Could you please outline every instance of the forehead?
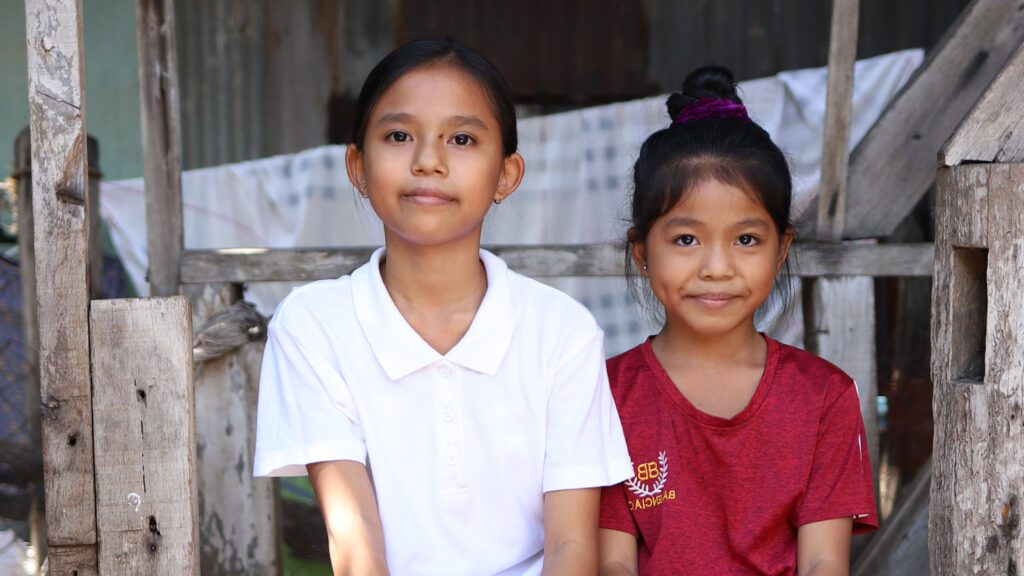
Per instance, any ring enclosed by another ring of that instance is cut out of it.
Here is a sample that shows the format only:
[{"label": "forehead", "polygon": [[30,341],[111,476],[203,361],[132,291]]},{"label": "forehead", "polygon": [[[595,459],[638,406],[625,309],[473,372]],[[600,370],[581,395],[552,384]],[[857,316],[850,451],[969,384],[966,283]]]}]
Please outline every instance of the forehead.
[{"label": "forehead", "polygon": [[770,224],[774,225],[770,215],[754,192],[713,178],[704,178],[696,183],[683,193],[675,205],[671,207],[665,215],[670,217],[689,216],[704,221],[722,221],[745,220],[756,218],[764,219]]},{"label": "forehead", "polygon": [[371,120],[388,113],[400,112],[416,116],[428,117],[432,116],[475,115],[485,122],[497,124],[494,107],[486,90],[474,76],[452,63],[439,62],[419,66],[405,73],[384,91],[371,112]]}]

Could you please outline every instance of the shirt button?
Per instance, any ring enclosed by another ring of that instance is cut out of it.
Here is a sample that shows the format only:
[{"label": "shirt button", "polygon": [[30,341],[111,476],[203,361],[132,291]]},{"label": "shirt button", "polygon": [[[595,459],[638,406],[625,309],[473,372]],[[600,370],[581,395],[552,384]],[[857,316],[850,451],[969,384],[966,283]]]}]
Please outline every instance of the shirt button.
[{"label": "shirt button", "polygon": [[446,379],[450,378],[452,374],[452,370],[447,366],[441,366],[438,371],[440,377]]},{"label": "shirt button", "polygon": [[456,465],[458,461],[456,455],[452,454],[450,454],[447,459],[447,464],[450,466],[454,466]]},{"label": "shirt button", "polygon": [[452,422],[454,418],[454,413],[452,409],[448,408],[444,408],[441,413],[441,417],[444,422]]}]

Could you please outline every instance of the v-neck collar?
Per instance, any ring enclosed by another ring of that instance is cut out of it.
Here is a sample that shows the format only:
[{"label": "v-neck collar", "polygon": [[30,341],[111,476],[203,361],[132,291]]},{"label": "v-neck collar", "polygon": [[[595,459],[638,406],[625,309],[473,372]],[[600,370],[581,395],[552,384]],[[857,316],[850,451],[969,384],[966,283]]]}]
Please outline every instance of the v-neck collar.
[{"label": "v-neck collar", "polygon": [[763,335],[767,345],[766,361],[764,369],[754,394],[742,410],[730,418],[719,417],[700,410],[678,389],[664,367],[656,357],[651,346],[650,337],[641,346],[641,352],[646,363],[653,375],[657,388],[669,401],[690,418],[703,425],[720,428],[728,428],[740,426],[749,421],[758,411],[766,399],[775,379],[781,353],[779,343],[766,335]]}]

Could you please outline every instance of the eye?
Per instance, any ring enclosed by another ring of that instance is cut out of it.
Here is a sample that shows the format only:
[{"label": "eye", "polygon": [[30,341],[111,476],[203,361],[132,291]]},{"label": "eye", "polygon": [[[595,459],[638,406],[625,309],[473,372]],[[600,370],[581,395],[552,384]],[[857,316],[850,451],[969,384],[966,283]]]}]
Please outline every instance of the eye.
[{"label": "eye", "polygon": [[467,134],[460,134],[462,133],[454,135],[452,139],[453,143],[459,146],[468,146],[473,142],[473,138]]},{"label": "eye", "polygon": [[403,143],[409,140],[410,137],[409,134],[402,131],[392,131],[386,135],[386,140],[398,143]]},{"label": "eye", "polygon": [[758,244],[758,239],[752,235],[747,234],[741,235],[738,239],[738,243],[742,246],[750,247]]},{"label": "eye", "polygon": [[683,234],[675,239],[675,243],[682,246],[692,246],[697,244],[696,238],[692,235],[687,234]]}]

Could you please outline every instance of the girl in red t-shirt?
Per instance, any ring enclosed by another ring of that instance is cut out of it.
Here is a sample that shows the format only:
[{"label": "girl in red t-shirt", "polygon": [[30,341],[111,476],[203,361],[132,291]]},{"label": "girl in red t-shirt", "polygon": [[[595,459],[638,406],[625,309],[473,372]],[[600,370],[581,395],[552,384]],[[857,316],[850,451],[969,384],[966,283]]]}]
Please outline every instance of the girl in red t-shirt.
[{"label": "girl in red t-shirt", "polygon": [[748,118],[728,69],[706,66],[693,72],[666,104],[673,124],[646,139],[635,165],[627,271],[640,296],[664,317],[664,328],[646,342],[608,362],[609,375],[634,466],[633,479],[603,490],[601,516],[601,574],[618,574],[848,574],[851,532],[877,527],[871,472],[855,383],[843,372],[820,358],[775,341],[755,330],[754,315],[771,295],[794,236],[790,216],[792,181],[785,157],[764,130]]}]

